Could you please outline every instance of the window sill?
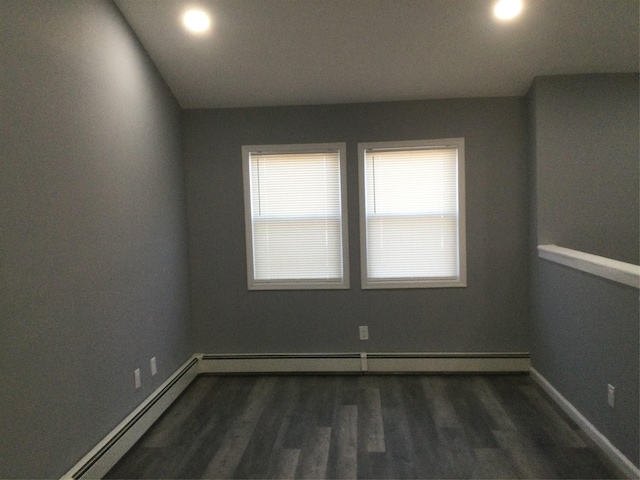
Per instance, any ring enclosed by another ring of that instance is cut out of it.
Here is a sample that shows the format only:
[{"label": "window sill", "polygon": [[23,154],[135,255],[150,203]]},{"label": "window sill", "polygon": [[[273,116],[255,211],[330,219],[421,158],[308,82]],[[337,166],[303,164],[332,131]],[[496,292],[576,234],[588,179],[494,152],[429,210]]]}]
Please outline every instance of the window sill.
[{"label": "window sill", "polygon": [[330,290],[349,289],[350,287],[348,282],[337,282],[260,282],[248,283],[248,291],[262,291],[285,290]]},{"label": "window sill", "polygon": [[361,288],[364,290],[373,289],[420,289],[443,288],[463,288],[467,286],[466,281],[458,279],[446,280],[443,279],[430,281],[418,280],[385,280],[375,281],[363,279]]}]

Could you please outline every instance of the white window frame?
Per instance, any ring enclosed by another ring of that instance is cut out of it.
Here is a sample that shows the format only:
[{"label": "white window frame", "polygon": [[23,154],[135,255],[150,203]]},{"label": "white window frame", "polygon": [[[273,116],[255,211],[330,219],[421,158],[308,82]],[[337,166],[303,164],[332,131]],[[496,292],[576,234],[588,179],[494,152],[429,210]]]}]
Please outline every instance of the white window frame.
[{"label": "white window frame", "polygon": [[[347,203],[346,158],[346,143],[321,143],[317,144],[254,145],[242,146],[245,213],[245,223],[247,267],[248,290],[296,290],[319,289],[349,289],[349,261]],[[341,235],[342,278],[333,280],[303,279],[277,280],[255,280],[252,206],[251,197],[251,156],[255,154],[295,154],[324,153],[326,152],[338,152],[339,156]]]},{"label": "white window frame", "polygon": [[[361,256],[361,289],[421,288],[436,288],[467,287],[466,260],[466,230],[465,207],[465,159],[464,138],[448,138],[450,139],[362,143],[358,143],[359,167],[360,232]],[[366,193],[365,151],[379,149],[411,150],[423,148],[429,149],[444,148],[456,148],[458,153],[457,173],[458,217],[458,274],[456,279],[428,278],[414,278],[398,279],[394,278],[378,279],[369,278],[368,270]]]}]

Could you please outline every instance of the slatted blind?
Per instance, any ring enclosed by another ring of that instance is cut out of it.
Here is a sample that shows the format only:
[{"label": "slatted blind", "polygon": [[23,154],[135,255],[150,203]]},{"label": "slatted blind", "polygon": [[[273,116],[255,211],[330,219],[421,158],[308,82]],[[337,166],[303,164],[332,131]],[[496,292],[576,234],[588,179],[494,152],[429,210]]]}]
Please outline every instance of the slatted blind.
[{"label": "slatted blind", "polygon": [[399,279],[457,279],[459,274],[458,193],[458,148],[419,148],[415,149],[373,149],[365,150],[365,164],[367,273],[370,280]]},{"label": "slatted blind", "polygon": [[329,282],[342,280],[343,275],[342,252],[340,157],[338,150],[319,153],[275,153],[250,155],[251,203],[254,278],[257,282],[266,281],[316,280]]}]

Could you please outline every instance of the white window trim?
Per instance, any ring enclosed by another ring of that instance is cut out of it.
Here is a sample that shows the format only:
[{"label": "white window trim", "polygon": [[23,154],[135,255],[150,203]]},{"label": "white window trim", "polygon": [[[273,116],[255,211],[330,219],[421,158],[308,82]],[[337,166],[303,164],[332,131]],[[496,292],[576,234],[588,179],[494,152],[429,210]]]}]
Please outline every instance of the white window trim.
[{"label": "white window trim", "polygon": [[[361,267],[361,289],[432,288],[455,288],[467,286],[466,258],[465,174],[465,161],[464,138],[448,138],[450,139],[358,143],[359,167],[360,239]],[[365,172],[365,151],[371,149],[408,149],[421,147],[435,148],[440,147],[454,147],[458,149],[458,230],[459,240],[458,245],[459,275],[457,279],[448,280],[442,279],[392,279],[376,280],[368,278],[367,229]]]},{"label": "white window trim", "polygon": [[[347,202],[346,155],[346,143],[320,143],[316,144],[255,145],[243,146],[242,151],[245,212],[245,225],[247,268],[247,278],[248,290],[272,290],[349,289],[349,260]],[[253,229],[250,185],[251,179],[250,159],[252,154],[287,153],[322,153],[329,151],[339,151],[340,188],[342,241],[342,280],[273,280],[263,281],[255,280],[254,273]]]}]

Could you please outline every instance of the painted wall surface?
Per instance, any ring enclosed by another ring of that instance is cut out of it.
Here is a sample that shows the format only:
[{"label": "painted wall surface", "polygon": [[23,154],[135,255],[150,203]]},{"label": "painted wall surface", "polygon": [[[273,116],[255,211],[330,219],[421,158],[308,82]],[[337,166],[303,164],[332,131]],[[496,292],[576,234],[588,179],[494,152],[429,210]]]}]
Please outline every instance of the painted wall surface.
[{"label": "painted wall surface", "polygon": [[[638,465],[640,410],[639,370],[640,360],[638,342],[640,335],[639,326],[638,289],[620,284],[541,259],[537,267],[536,284],[537,301],[532,329],[532,365],[540,373],[631,461]],[[607,383],[615,386],[615,409],[607,406]]]},{"label": "painted wall surface", "polygon": [[[192,311],[195,351],[208,353],[357,352],[528,352],[527,330],[529,309],[527,126],[526,101],[522,98],[501,98],[241,109],[189,110],[183,112],[189,232]],[[360,279],[357,142],[431,139],[465,137],[468,288],[447,289],[361,290]],[[306,143],[346,142],[351,289],[339,291],[247,291],[241,146],[245,145]],[[364,343],[358,339],[358,325],[369,325],[370,340]]]},{"label": "painted wall surface", "polygon": [[[186,360],[193,350],[189,346],[186,236],[179,107],[113,3],[99,0],[36,1],[4,0],[0,3],[0,387],[0,478],[57,478],[71,467]],[[143,387],[135,391],[133,370],[141,367]],[[152,356],[158,357],[158,375],[151,379],[149,362]]]},{"label": "painted wall surface", "polygon": [[[532,212],[534,240],[541,244],[549,243],[637,264],[639,207],[638,122],[638,74],[547,77],[536,79],[529,96],[531,129],[534,134],[531,146],[533,198]],[[531,341],[532,365],[603,434],[637,466],[639,461],[640,390],[639,315],[638,290],[537,258],[534,244],[532,270],[532,308]],[[611,410],[607,404],[607,387],[609,383],[616,387],[616,407]]]},{"label": "painted wall surface", "polygon": [[637,212],[640,201],[640,156],[638,136],[638,96],[639,82],[637,74],[605,74],[601,75],[576,75],[536,78],[534,85],[538,99],[535,105],[538,120],[536,125],[537,171],[537,235],[539,244],[553,244],[634,264],[639,264],[640,217]]}]

